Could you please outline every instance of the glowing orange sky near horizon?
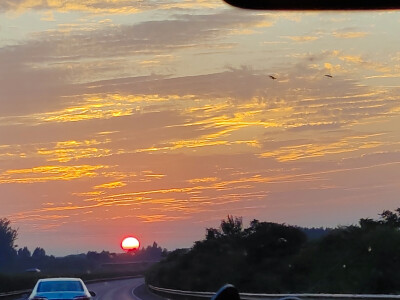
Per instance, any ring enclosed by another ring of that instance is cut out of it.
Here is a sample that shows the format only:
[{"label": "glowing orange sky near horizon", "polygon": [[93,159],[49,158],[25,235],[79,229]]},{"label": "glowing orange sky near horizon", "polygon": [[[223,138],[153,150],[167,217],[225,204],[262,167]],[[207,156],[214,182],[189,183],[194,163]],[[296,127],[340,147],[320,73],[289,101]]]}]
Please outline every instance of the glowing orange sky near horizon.
[{"label": "glowing orange sky near horizon", "polygon": [[156,242],[163,248],[190,247],[194,241],[204,238],[206,227],[217,227],[226,215],[242,216],[246,227],[252,219],[304,226],[330,226],[353,224],[363,217],[377,218],[383,209],[397,209],[400,190],[400,38],[396,30],[400,24],[400,12],[293,13],[244,11],[229,7],[221,1],[186,0],[162,1],[53,1],[19,0],[0,4],[0,193],[1,217],[8,217],[19,230],[18,246],[42,247],[50,254],[61,255],[91,251],[120,251],[118,238],[126,232],[136,232],[143,246]]}]

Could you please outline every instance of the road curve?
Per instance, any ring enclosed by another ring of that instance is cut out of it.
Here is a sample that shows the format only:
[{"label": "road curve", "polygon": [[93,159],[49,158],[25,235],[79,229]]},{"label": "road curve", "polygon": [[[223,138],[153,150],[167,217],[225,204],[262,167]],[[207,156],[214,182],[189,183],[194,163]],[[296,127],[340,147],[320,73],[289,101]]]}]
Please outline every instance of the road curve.
[{"label": "road curve", "polygon": [[95,300],[100,300],[166,300],[165,299],[151,293],[147,289],[144,283],[144,278],[134,278],[130,279],[118,280],[113,281],[109,281],[94,283],[90,283],[86,284],[89,290],[94,291],[96,294]]}]

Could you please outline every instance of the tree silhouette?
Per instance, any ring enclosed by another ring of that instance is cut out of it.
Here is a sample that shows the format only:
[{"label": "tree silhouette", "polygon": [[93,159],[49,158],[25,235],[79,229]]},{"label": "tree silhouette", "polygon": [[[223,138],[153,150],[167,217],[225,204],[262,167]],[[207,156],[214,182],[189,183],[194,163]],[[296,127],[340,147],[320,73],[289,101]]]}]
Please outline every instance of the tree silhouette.
[{"label": "tree silhouette", "polygon": [[32,258],[37,259],[39,260],[44,258],[46,257],[46,253],[44,249],[39,247],[35,248],[35,249],[32,254]]},{"label": "tree silhouette", "polygon": [[393,227],[399,228],[400,226],[400,207],[393,212],[388,210],[384,210],[380,215],[381,217],[381,224],[387,225]]},{"label": "tree silhouette", "polygon": [[242,231],[243,229],[242,218],[240,217],[233,217],[232,215],[228,215],[226,220],[222,220],[221,223],[220,227],[223,234],[227,236],[235,236],[239,235]]},{"label": "tree silhouette", "polygon": [[270,222],[259,222],[258,220],[254,220],[250,223],[250,227],[245,230],[245,245],[248,255],[248,259],[254,262],[260,263],[264,259],[271,259],[271,257],[281,257],[291,255],[297,253],[306,241],[306,235],[299,229],[295,227],[282,224],[278,224]]},{"label": "tree silhouette", "polygon": [[20,248],[18,251],[18,257],[22,259],[26,259],[31,257],[31,253],[27,247],[23,247],[25,248]]},{"label": "tree silhouette", "polygon": [[12,223],[6,218],[0,218],[0,268],[10,262],[10,261],[16,254],[15,247],[14,243],[17,238],[18,233],[17,230],[12,228],[10,224]]},{"label": "tree silhouette", "polygon": [[219,238],[221,235],[221,234],[220,230],[213,228],[206,228],[206,240],[211,240]]}]

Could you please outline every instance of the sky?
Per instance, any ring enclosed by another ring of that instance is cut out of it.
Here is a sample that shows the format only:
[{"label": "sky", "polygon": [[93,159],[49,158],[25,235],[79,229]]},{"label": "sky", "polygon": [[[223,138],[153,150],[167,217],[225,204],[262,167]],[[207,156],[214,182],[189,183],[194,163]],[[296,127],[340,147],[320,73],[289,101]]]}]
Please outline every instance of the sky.
[{"label": "sky", "polygon": [[17,246],[43,247],[48,254],[61,255],[81,253],[90,250],[120,252],[119,244],[123,236],[135,235],[144,247],[155,242],[169,249],[192,246],[194,241],[204,238],[205,228],[218,226],[228,214],[243,218],[245,227],[252,219],[312,227],[356,224],[360,218],[377,218],[382,211],[399,208],[400,180],[400,12],[288,12],[246,11],[231,7],[219,0],[148,0],[144,1],[110,0],[14,0],[0,3],[0,217],[10,219],[19,232]]}]

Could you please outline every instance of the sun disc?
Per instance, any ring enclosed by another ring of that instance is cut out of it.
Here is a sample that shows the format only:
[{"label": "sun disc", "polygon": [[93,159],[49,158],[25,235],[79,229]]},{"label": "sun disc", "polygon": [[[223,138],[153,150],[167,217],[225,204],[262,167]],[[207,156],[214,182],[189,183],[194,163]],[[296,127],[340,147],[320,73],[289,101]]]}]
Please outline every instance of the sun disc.
[{"label": "sun disc", "polygon": [[123,239],[121,243],[121,248],[125,251],[129,252],[130,251],[134,251],[138,249],[140,244],[138,240],[139,239],[137,239],[133,237],[127,237]]}]

